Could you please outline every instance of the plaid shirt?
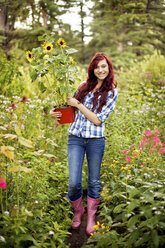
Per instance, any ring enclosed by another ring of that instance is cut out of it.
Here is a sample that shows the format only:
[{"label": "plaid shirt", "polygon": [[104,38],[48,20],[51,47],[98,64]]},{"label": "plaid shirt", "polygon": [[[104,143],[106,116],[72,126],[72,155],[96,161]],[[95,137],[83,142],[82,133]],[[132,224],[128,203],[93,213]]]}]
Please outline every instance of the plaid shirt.
[{"label": "plaid shirt", "polygon": [[103,107],[100,113],[99,114],[96,107],[96,109],[92,109],[93,106],[92,99],[94,95],[90,92],[88,93],[84,99],[83,105],[90,110],[96,114],[98,118],[101,122],[101,124],[97,126],[92,122],[87,119],[81,112],[82,111],[78,110],[76,115],[75,120],[71,125],[68,131],[69,131],[69,135],[70,134],[80,137],[80,136],[84,138],[98,138],[105,137],[105,132],[104,134],[105,127],[104,122],[108,117],[110,113],[114,110],[116,101],[118,96],[118,92],[116,88],[114,91],[114,97],[112,91],[109,91],[108,94],[106,103]]}]

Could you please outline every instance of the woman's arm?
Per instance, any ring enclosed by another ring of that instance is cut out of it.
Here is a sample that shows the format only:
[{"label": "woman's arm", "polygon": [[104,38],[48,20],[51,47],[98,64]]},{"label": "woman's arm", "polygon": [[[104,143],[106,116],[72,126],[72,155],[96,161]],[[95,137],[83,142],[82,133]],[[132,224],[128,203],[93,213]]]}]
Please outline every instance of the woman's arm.
[{"label": "woman's arm", "polygon": [[67,101],[68,105],[78,108],[87,119],[92,122],[96,125],[97,125],[97,126],[101,124],[101,121],[100,121],[95,113],[88,109],[81,103],[76,99],[71,97],[67,98]]}]

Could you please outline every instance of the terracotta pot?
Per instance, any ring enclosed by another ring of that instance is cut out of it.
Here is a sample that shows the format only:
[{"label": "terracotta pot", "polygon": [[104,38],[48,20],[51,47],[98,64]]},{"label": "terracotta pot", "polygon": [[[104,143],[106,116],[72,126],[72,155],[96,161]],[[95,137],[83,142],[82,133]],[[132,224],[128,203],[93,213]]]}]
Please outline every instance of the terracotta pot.
[{"label": "terracotta pot", "polygon": [[70,123],[74,122],[75,116],[75,108],[70,106],[67,106],[65,107],[58,108],[54,107],[56,108],[55,111],[56,112],[60,112],[62,113],[62,117],[60,118],[59,123],[62,124]]}]

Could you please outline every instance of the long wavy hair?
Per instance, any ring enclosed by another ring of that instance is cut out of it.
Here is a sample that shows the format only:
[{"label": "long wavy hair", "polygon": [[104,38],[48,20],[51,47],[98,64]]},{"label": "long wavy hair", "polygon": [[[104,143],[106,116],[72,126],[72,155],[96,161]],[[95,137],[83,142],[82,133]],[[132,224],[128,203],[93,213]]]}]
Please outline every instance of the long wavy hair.
[{"label": "long wavy hair", "polygon": [[[92,99],[93,104],[93,108],[94,110],[98,104],[97,110],[99,112],[101,112],[102,108],[106,103],[107,98],[109,90],[110,92],[111,90],[114,96],[114,88],[117,87],[117,83],[114,78],[114,72],[112,62],[111,60],[106,54],[102,53],[98,53],[94,55],[89,64],[88,71],[88,76],[86,82],[79,88],[75,97],[80,103],[83,103],[85,96],[95,88],[97,84],[97,78],[94,73],[94,70],[97,66],[100,61],[105,59],[108,65],[109,69],[109,73],[107,77],[104,80],[100,88],[96,91],[95,90],[94,96]],[[98,99],[99,97],[99,101],[98,103]]]}]

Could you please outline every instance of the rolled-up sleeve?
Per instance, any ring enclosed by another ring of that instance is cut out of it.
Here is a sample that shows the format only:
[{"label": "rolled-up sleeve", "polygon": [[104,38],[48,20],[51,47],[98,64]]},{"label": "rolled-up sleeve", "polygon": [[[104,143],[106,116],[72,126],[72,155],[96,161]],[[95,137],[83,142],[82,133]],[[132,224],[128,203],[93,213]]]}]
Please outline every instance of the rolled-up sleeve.
[{"label": "rolled-up sleeve", "polygon": [[106,122],[105,121],[108,117],[110,113],[114,110],[116,102],[118,95],[118,91],[116,88],[114,91],[114,97],[112,92],[111,91],[108,95],[107,101],[105,105],[103,107],[100,113],[97,113],[97,115],[98,119],[102,122]]}]

